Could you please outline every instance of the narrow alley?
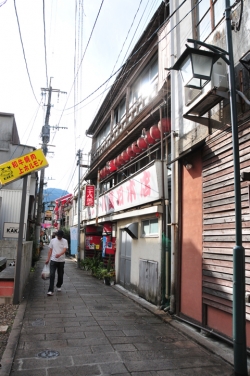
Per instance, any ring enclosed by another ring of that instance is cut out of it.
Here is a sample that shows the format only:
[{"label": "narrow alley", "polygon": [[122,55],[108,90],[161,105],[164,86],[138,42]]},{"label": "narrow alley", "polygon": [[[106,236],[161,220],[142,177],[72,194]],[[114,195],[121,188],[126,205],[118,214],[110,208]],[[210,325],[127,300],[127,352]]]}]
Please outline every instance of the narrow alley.
[{"label": "narrow alley", "polygon": [[[25,298],[27,302],[20,305],[19,310],[25,305],[24,316],[21,327],[21,332],[10,375],[15,376],[118,375],[122,376],[177,375],[213,375],[227,376],[233,374],[233,369],[229,364],[189,338],[169,324],[164,322],[113,287],[104,285],[101,281],[94,278],[87,272],[78,269],[75,260],[67,259],[65,267],[64,283],[61,292],[55,292],[54,296],[47,297],[48,280],[44,281],[41,277],[41,272],[47,253],[46,246],[30,281],[29,295]],[[3,360],[2,374],[7,375],[7,367],[8,359]],[[12,346],[15,337],[12,336]],[[14,334],[18,341],[18,334]]]}]

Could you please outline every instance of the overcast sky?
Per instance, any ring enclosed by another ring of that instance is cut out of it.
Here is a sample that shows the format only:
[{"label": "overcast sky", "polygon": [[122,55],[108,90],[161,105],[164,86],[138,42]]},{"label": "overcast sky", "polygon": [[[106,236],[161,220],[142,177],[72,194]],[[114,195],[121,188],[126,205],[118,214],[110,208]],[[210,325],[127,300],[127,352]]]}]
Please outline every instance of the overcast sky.
[{"label": "overcast sky", "polygon": [[[85,133],[104,97],[99,95],[110,83],[74,109],[74,103],[78,103],[88,96],[109,78],[113,70],[117,70],[123,63],[127,51],[129,52],[143,31],[162,0],[43,0],[0,0],[0,43],[1,49],[0,72],[0,112],[14,113],[21,143],[39,148],[41,129],[44,123],[46,109],[47,97],[41,96],[41,88],[47,88],[51,76],[51,85],[53,89],[58,89],[68,94],[53,93],[50,121],[50,126],[68,127],[57,131],[51,130],[50,144],[56,146],[48,148],[50,152],[47,157],[49,165],[45,172],[49,188],[56,187],[72,192],[77,183],[76,156],[77,149],[82,149],[84,154],[90,152],[90,140],[86,138]],[[20,37],[17,16],[21,32],[22,44]],[[46,42],[44,42],[44,28],[46,32]],[[45,23],[42,21],[45,10]],[[74,74],[78,71],[76,80]],[[74,62],[78,63],[77,69]]]}]

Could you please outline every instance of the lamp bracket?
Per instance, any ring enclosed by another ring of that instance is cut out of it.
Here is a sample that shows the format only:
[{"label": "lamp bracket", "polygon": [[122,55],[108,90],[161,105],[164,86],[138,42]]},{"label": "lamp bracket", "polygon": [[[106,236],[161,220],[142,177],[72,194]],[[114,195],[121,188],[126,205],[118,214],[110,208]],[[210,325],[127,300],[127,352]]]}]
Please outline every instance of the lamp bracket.
[{"label": "lamp bracket", "polygon": [[230,65],[230,63],[228,59],[227,59],[225,55],[229,55],[229,53],[225,50],[217,46],[212,45],[202,42],[198,40],[192,39],[187,39],[188,44],[189,43],[193,43],[195,48],[197,48],[197,44],[198,45],[202,46],[217,54],[219,54],[222,59],[229,65]]}]

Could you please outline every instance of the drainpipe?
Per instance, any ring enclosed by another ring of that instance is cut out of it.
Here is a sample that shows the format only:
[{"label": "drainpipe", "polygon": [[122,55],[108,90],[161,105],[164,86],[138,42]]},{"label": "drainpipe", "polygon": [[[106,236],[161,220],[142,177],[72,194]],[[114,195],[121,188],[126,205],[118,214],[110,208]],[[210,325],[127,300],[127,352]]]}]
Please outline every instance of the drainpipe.
[{"label": "drainpipe", "polygon": [[[163,209],[162,218],[162,233],[161,254],[161,306],[165,306],[166,281],[166,211],[165,198],[166,200],[165,193],[165,184],[164,163],[164,152],[163,141],[163,137],[162,126],[161,128],[161,158],[162,180],[162,205]],[[162,109],[160,106],[160,124],[162,121]]]},{"label": "drainpipe", "polygon": [[[175,251],[176,247],[176,183],[176,163],[173,163],[171,168],[172,172],[171,177],[171,271],[170,298],[170,312],[174,314],[176,307],[176,297],[175,299],[176,291],[176,284],[175,282],[176,278],[175,271],[176,255]],[[170,72],[171,78],[171,160],[175,159],[176,154],[175,145],[175,136],[174,138],[175,130],[175,73],[172,69]],[[174,65],[174,57],[175,53],[174,48],[175,44],[174,31],[174,17],[170,17],[170,30],[173,30],[170,34],[170,56],[171,62],[170,66]],[[174,8],[174,1],[170,0],[170,14],[173,14]]]},{"label": "drainpipe", "polygon": [[100,172],[98,168],[97,178],[97,182],[96,195],[96,225],[98,225],[98,221],[99,209],[99,194],[100,188],[99,188]]}]

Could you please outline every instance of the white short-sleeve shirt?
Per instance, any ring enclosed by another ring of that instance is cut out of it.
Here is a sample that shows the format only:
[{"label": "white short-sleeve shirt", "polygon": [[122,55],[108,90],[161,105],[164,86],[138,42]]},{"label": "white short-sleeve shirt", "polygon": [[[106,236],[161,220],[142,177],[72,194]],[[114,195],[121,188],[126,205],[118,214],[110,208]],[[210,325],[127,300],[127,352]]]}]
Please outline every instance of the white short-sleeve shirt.
[{"label": "white short-sleeve shirt", "polygon": [[50,249],[52,249],[52,252],[50,260],[60,262],[64,262],[65,260],[65,253],[58,258],[54,257],[57,256],[55,255],[62,252],[65,248],[68,249],[68,242],[67,240],[63,238],[60,240],[57,238],[53,238],[55,239],[51,239],[49,246]]}]

